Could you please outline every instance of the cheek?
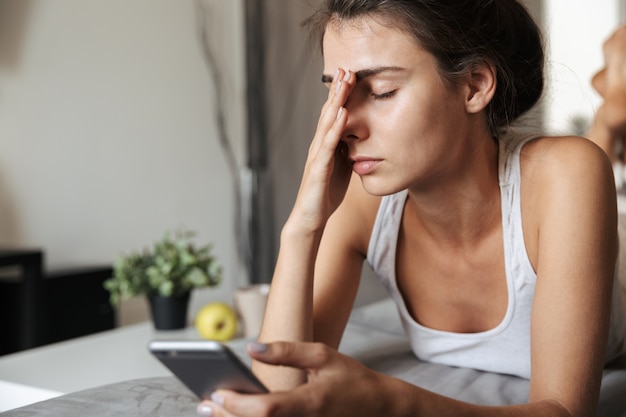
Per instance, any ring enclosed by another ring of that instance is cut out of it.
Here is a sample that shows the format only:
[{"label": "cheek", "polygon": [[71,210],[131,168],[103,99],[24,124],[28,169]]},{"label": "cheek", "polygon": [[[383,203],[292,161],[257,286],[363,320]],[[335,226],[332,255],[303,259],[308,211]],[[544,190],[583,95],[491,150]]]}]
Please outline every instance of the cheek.
[{"label": "cheek", "polygon": [[454,125],[455,111],[451,101],[443,100],[438,100],[433,94],[432,99],[420,94],[417,99],[413,99],[399,100],[392,106],[381,117],[381,123],[387,130],[391,130],[401,137],[412,142],[421,138],[427,138],[439,135]]},{"label": "cheek", "polygon": [[442,162],[459,141],[465,129],[462,117],[453,103],[441,102],[441,103],[430,102],[417,105],[412,108],[405,107],[405,111],[401,112],[397,111],[389,115],[390,125],[395,127],[385,132],[391,146],[397,150],[398,162],[406,169],[411,170],[418,166],[424,168],[432,163]]}]

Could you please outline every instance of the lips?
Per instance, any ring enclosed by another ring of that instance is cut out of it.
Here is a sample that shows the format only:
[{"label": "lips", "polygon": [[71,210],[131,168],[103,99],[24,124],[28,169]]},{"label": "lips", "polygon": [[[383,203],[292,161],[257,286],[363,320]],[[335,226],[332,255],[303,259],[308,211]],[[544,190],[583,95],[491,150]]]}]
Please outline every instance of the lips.
[{"label": "lips", "polygon": [[358,157],[353,159],[353,163],[352,168],[355,173],[359,175],[366,175],[372,173],[375,169],[383,160],[373,158],[363,157]]}]

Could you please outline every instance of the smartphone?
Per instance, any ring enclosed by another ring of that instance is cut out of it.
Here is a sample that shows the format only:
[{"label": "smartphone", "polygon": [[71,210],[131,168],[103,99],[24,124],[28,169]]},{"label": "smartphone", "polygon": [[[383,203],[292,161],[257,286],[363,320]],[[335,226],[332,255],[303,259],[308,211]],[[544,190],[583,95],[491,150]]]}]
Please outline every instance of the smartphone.
[{"label": "smartphone", "polygon": [[154,340],[149,343],[149,351],[163,364],[188,388],[200,399],[208,399],[213,392],[218,389],[226,389],[244,393],[264,393],[268,391],[264,386],[255,376],[247,365],[227,346],[218,342],[206,340],[193,341],[189,340]]}]

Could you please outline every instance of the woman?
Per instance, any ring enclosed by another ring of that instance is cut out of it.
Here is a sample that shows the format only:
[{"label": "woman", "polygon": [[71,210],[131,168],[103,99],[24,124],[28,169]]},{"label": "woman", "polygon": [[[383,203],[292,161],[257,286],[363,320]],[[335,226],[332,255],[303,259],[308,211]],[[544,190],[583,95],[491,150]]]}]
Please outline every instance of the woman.
[{"label": "woman", "polygon": [[[323,79],[329,90],[310,149],[296,203],[281,233],[281,246],[259,343],[249,345],[255,372],[274,393],[248,396],[220,390],[198,412],[215,416],[440,416],[445,415],[594,416],[604,362],[619,351],[623,333],[610,325],[613,279],[617,247],[615,190],[610,163],[599,147],[579,137],[546,137],[518,134],[509,126],[538,101],[543,87],[543,53],[539,31],[527,12],[516,0],[394,0],[325,0],[306,25],[321,36],[324,59]],[[490,408],[456,401],[371,370],[336,352],[354,300],[364,259],[371,264],[396,301],[415,354],[422,360],[530,377],[529,404]]]}]

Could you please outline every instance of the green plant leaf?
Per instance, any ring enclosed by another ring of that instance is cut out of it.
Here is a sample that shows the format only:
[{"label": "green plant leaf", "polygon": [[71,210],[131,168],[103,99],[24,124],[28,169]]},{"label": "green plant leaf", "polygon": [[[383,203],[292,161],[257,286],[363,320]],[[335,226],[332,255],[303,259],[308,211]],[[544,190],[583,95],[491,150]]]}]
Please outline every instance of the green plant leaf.
[{"label": "green plant leaf", "polygon": [[162,239],[154,244],[151,248],[142,252],[136,251],[118,257],[114,263],[113,276],[104,282],[103,286],[110,294],[110,302],[116,306],[121,300],[140,295],[145,295],[157,292],[164,296],[181,295],[195,288],[220,285],[222,277],[222,270],[218,261],[211,255],[211,245],[196,246],[192,240],[195,235],[192,231],[179,230],[173,234],[165,232]]}]

